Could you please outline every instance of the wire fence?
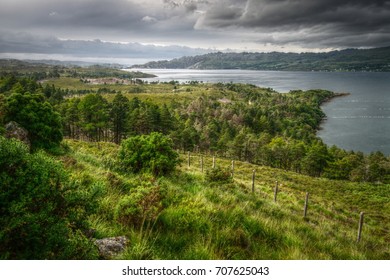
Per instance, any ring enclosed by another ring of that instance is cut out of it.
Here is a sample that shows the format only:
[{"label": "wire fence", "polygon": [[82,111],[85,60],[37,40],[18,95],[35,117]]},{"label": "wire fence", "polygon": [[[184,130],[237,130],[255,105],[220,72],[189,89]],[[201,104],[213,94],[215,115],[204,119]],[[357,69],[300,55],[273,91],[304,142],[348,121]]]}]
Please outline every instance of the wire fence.
[{"label": "wire fence", "polygon": [[184,152],[186,153],[180,153],[187,171],[205,173],[210,169],[218,167],[229,171],[235,182],[240,184],[246,188],[250,192],[283,207],[290,209],[294,214],[299,215],[306,219],[322,221],[324,216],[327,219],[338,220],[347,225],[355,230],[356,234],[352,234],[356,242],[360,242],[363,238],[363,234],[372,234],[384,236],[385,241],[390,242],[390,235],[389,224],[386,220],[386,213],[371,212],[363,211],[348,211],[333,201],[329,202],[324,201],[316,195],[304,190],[289,187],[289,180],[277,179],[278,175],[276,170],[272,179],[260,176],[266,170],[270,171],[270,168],[245,162],[221,158],[210,155],[198,153]]}]

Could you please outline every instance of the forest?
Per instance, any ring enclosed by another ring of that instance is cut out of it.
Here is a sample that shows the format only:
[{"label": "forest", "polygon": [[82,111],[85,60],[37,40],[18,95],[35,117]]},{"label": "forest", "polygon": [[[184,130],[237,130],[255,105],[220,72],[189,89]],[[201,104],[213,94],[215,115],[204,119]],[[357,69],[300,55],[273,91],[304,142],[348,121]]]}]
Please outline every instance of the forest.
[{"label": "forest", "polygon": [[[175,81],[150,84],[141,80],[142,72],[127,76],[119,71],[98,68],[62,69],[51,66],[37,71],[4,71],[0,78],[0,173],[2,193],[0,197],[0,259],[77,259],[100,258],[91,240],[121,234],[130,239],[132,244],[120,258],[182,258],[186,259],[285,258],[385,258],[389,256],[388,245],[379,250],[371,248],[387,242],[389,234],[387,221],[390,175],[390,159],[379,152],[368,154],[326,146],[315,134],[325,116],[320,105],[343,94],[322,90],[294,91],[282,93],[248,84],[207,84],[196,82],[181,84]],[[246,164],[262,170],[260,188],[276,180],[301,181],[301,187],[291,183],[287,193],[310,188],[325,205],[317,208],[317,220],[291,218],[289,211],[295,207],[298,200],[285,196],[293,205],[291,209],[280,209],[280,214],[262,197],[254,197],[244,189],[245,183],[231,178],[226,162],[235,160],[239,166]],[[345,228],[350,222],[341,221],[346,215],[345,206],[350,201],[356,201],[346,208],[352,211],[358,205],[380,215],[380,220],[371,220],[372,238],[362,247],[345,244],[348,234]],[[327,240],[305,252],[297,237],[318,241],[326,235],[317,228],[319,222],[330,217],[337,219],[329,224],[328,232],[341,228],[334,241]],[[187,154],[218,158],[221,166],[205,173],[201,170],[183,166]],[[8,124],[13,122],[27,131],[28,145],[6,138]],[[350,189],[349,201],[333,195]],[[87,78],[110,78],[100,83],[88,83]],[[227,206],[230,200],[243,207],[231,209]],[[205,241],[205,236],[211,233],[218,239]],[[254,212],[260,210],[272,213],[266,217]],[[328,203],[339,212],[330,215]],[[134,82],[120,83],[114,77]],[[377,227],[384,218],[384,230]],[[283,221],[279,226],[273,223],[279,218]],[[175,240],[181,232],[185,232],[181,240]],[[223,226],[224,219],[230,221],[228,227]],[[295,229],[289,219],[303,232]],[[260,245],[255,243],[262,240],[266,243]],[[328,252],[321,255],[321,248]]]},{"label": "forest", "polygon": [[[61,141],[62,137],[93,142],[105,141],[120,144],[121,140],[132,136],[159,132],[171,138],[175,148],[184,151],[198,151],[219,156],[273,167],[319,177],[347,180],[389,183],[390,164],[388,158],[380,152],[365,155],[361,152],[345,151],[335,147],[328,147],[315,135],[320,123],[325,116],[320,107],[322,103],[338,95],[334,93],[322,90],[294,91],[284,94],[250,85],[238,84],[201,84],[181,85],[174,82],[158,85],[130,85],[125,93],[104,86],[96,89],[68,90],[47,83],[43,85],[29,78],[20,78],[10,75],[1,79],[0,88],[2,104],[5,114],[2,118],[4,124],[10,121],[15,121],[31,132],[33,148],[49,147]],[[153,91],[176,92],[177,98],[172,97],[165,100],[154,100]],[[39,121],[45,121],[48,131],[39,143],[35,134],[43,124]],[[53,118],[46,115],[47,111],[42,111],[42,116],[31,116],[40,113],[39,105],[53,110]],[[146,99],[130,93],[134,92],[153,92]],[[23,103],[29,111],[19,110]]]}]

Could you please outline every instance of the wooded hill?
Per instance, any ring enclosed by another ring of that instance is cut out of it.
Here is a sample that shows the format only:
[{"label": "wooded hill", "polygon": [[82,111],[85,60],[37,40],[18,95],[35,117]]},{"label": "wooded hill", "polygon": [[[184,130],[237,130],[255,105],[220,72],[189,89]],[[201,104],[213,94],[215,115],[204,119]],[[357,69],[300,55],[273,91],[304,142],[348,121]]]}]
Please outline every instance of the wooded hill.
[{"label": "wooded hill", "polygon": [[339,51],[335,51],[319,53],[284,53],[280,52],[262,53],[251,53],[247,52],[239,53],[224,53],[220,52],[179,58],[168,61],[155,61],[140,65],[135,65],[131,68],[172,69],[234,69],[286,71],[363,71],[386,72],[390,71],[390,47],[366,49],[347,49]]},{"label": "wooded hill", "polygon": [[138,72],[130,72],[119,70],[124,66],[116,65],[90,65],[86,67],[81,67],[75,62],[47,61],[31,61],[11,59],[0,59],[0,76],[6,76],[9,74],[16,77],[27,77],[33,80],[41,80],[53,78],[67,77],[84,79],[87,78],[103,78],[107,77],[111,78],[128,79],[148,78],[155,77],[155,75]]},{"label": "wooded hill", "polygon": [[[320,104],[338,94],[323,90],[297,91],[281,93],[251,85],[229,83],[225,84],[179,83],[98,84],[86,83],[84,79],[68,77],[66,71],[43,82],[37,82],[30,73],[8,73],[0,78],[0,259],[87,259],[108,258],[131,259],[389,259],[389,206],[390,159],[379,152],[368,155],[326,146],[315,134],[323,115]],[[96,246],[95,239],[123,236],[128,242],[119,255],[104,257]],[[9,137],[6,127],[12,121],[26,131],[30,146]],[[363,230],[360,242],[357,234],[360,211],[365,213]]]}]

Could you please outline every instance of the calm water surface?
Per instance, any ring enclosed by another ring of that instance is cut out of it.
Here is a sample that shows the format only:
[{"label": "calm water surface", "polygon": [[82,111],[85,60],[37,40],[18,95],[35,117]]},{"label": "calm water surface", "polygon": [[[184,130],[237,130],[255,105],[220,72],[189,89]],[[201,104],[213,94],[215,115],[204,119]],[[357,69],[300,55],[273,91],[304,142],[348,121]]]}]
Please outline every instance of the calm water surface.
[{"label": "calm water surface", "polygon": [[154,81],[167,81],[176,80],[180,82],[194,81],[213,82],[232,82],[249,83],[264,87],[269,87],[281,92],[286,92],[297,89],[326,89],[338,92],[349,92],[349,96],[337,98],[323,105],[322,109],[327,114],[327,120],[323,122],[321,129],[317,134],[329,145],[336,145],[347,150],[361,151],[367,153],[374,151],[380,151],[390,156],[390,73],[339,73],[317,72],[292,72],[270,71],[226,70],[193,70],[185,69],[181,70],[161,69],[140,69],[140,71],[157,75],[159,77],[145,80]]}]

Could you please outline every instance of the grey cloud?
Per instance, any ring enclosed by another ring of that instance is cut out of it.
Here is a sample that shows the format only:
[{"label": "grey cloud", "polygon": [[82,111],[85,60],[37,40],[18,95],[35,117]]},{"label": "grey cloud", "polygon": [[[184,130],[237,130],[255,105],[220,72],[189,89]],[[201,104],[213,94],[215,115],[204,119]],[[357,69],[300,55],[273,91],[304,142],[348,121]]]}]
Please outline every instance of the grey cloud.
[{"label": "grey cloud", "polygon": [[[388,39],[390,31],[390,1],[336,0],[264,0],[230,1],[229,5],[222,5],[224,1],[216,0],[213,5],[220,8],[206,11],[196,25],[198,29],[205,29],[218,30],[225,28],[250,31],[260,33],[264,33],[293,32],[302,41],[311,42],[312,36],[302,37],[302,30],[312,29],[314,32],[317,27],[326,27],[322,32],[316,34],[320,41],[331,42],[325,38],[335,36],[339,39],[334,47],[348,46],[348,41],[341,38],[353,38],[356,40],[360,35],[363,40],[359,43],[373,46],[380,41],[384,44],[390,44]],[[288,39],[290,36],[280,37],[280,43]],[[319,41],[313,42],[320,46]],[[235,14],[230,11],[236,10]],[[243,9],[243,2],[246,7]],[[288,40],[292,43],[295,40]]]},{"label": "grey cloud", "polygon": [[175,8],[184,7],[188,10],[187,11],[191,12],[195,11],[198,7],[198,5],[209,4],[209,1],[205,0],[163,0],[163,3],[166,5],[170,8]]},{"label": "grey cloud", "polygon": [[264,27],[303,26],[314,26],[320,24],[345,24],[351,27],[359,28],[366,25],[372,27],[385,25],[390,23],[389,13],[390,7],[386,5],[386,1],[370,1],[322,0],[318,1],[304,0],[291,0],[271,1],[267,0],[259,1],[249,0],[247,3],[246,11],[240,21],[241,25],[247,27]]},{"label": "grey cloud", "polygon": [[[134,31],[147,29],[142,20],[147,16],[163,21],[169,20],[173,15],[177,15],[177,11],[171,10],[167,4],[174,5],[179,5],[174,1],[143,1],[135,0],[131,1],[125,0],[74,0],[60,1],[34,0],[30,2],[19,0],[13,0],[12,5],[10,0],[3,0],[8,3],[5,9],[0,9],[0,24],[9,28],[15,27],[24,28],[42,28],[50,30],[77,28],[79,29],[90,28],[112,29],[126,31]],[[180,6],[187,10],[193,10],[196,5],[197,1],[184,1]]]},{"label": "grey cloud", "polygon": [[[354,25],[382,26],[390,23],[390,1],[365,1],[359,0],[355,1],[345,0],[264,0],[230,1],[230,5],[222,5],[226,1],[217,0],[213,5],[219,9],[211,9],[205,13],[202,22],[205,27],[220,27],[218,21],[222,22],[224,26],[239,26],[247,28],[271,28],[275,29],[290,26],[298,27],[301,26],[312,26],[320,24],[333,24],[344,23]],[[225,14],[234,9],[240,12],[245,2],[245,10],[241,13],[240,17],[231,18],[230,22],[226,21]]]},{"label": "grey cloud", "polygon": [[[31,3],[33,7],[23,8],[14,5],[15,10],[11,13],[1,15],[3,19],[7,19],[14,24],[29,24],[35,27],[54,28],[58,27],[65,28],[77,27],[81,28],[85,27],[116,28],[126,28],[130,24],[138,23],[142,17],[146,15],[141,7],[131,2],[124,0],[108,1],[110,0],[87,0],[79,1],[75,0],[59,1],[54,1],[36,0]],[[15,21],[15,17],[19,19]]]},{"label": "grey cloud", "polygon": [[[369,47],[390,45],[390,0],[384,0],[175,0],[13,0],[1,0],[0,19],[0,44],[4,50],[5,46],[28,50],[37,51],[41,49],[67,52],[78,47],[55,37],[80,39],[76,45],[80,45],[82,40],[97,38],[107,41],[138,42],[216,47],[220,49],[229,48],[257,48],[265,45],[280,46],[300,46],[314,48]],[[11,39],[3,34],[18,34],[22,31],[35,36],[41,34],[46,38],[40,43],[32,38],[23,40],[17,44],[18,39]],[[112,51],[121,53],[117,45]],[[47,40],[48,35],[56,36],[51,40]],[[105,44],[101,51],[110,47]],[[93,48],[97,46],[96,41]]]},{"label": "grey cloud", "polygon": [[165,4],[171,8],[175,8],[180,6],[180,5],[177,1],[169,0],[163,0],[164,4]]},{"label": "grey cloud", "polygon": [[29,1],[19,0],[2,0],[0,12],[0,31],[7,32],[28,32],[32,34],[51,35],[62,38],[85,39],[99,38],[108,41],[157,43],[158,44],[175,44],[192,45],[195,40],[201,39],[201,35],[208,32],[198,32],[192,35],[193,27],[199,16],[196,11],[200,7],[204,7],[208,2],[204,0],[184,0],[170,1],[157,0],[68,0],[64,1],[54,0],[33,0]]},{"label": "grey cloud", "polygon": [[211,50],[200,49],[178,46],[163,46],[147,45],[136,43],[129,43],[125,44],[105,42],[97,39],[92,41],[76,40],[63,40],[53,37],[37,36],[26,33],[9,34],[5,33],[0,34],[0,53],[26,53],[49,54],[61,54],[70,55],[78,57],[104,57],[127,58],[150,58],[169,59],[186,55],[195,55],[207,53]]}]

